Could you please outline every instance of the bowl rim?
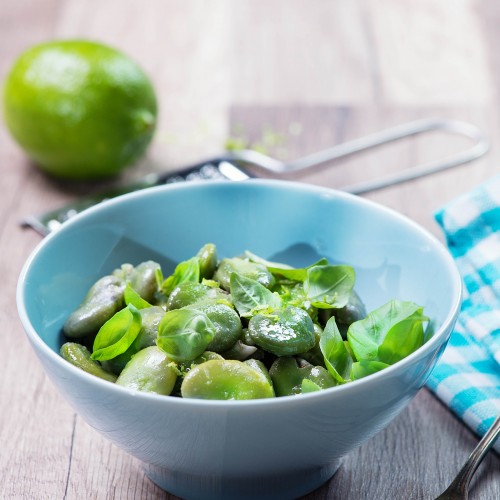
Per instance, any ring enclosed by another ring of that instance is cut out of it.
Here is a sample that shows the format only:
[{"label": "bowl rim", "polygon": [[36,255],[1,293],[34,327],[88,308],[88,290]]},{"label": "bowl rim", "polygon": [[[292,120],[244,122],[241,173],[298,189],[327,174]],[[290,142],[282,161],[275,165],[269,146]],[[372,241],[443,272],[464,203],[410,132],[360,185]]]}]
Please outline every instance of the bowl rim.
[{"label": "bowl rim", "polygon": [[[271,179],[252,179],[242,181],[217,181],[167,184],[139,190],[106,200],[79,213],[64,223],[61,228],[47,236],[34,247],[23,266],[19,275],[16,290],[16,301],[19,318],[26,334],[33,346],[64,370],[75,376],[82,382],[96,384],[105,390],[148,400],[177,405],[199,407],[211,406],[232,409],[251,407],[270,406],[310,404],[312,399],[323,399],[348,391],[355,393],[369,389],[383,379],[402,371],[417,358],[424,357],[433,351],[437,352],[438,346],[447,342],[451,333],[450,326],[457,320],[462,302],[463,286],[460,274],[451,254],[439,239],[407,216],[393,209],[354,194],[339,190],[295,181]],[[413,229],[437,251],[452,280],[453,304],[443,321],[424,345],[403,359],[378,372],[357,380],[330,388],[301,395],[249,400],[208,400],[189,398],[172,397],[133,390],[110,383],[86,372],[66,361],[46,344],[37,333],[28,316],[25,305],[24,296],[28,275],[32,265],[38,255],[52,240],[60,237],[91,214],[107,210],[107,208],[137,198],[142,198],[156,192],[168,192],[179,189],[212,189],[222,185],[229,186],[243,183],[247,185],[264,186],[289,189],[342,199],[349,202],[367,206],[399,221]]]}]

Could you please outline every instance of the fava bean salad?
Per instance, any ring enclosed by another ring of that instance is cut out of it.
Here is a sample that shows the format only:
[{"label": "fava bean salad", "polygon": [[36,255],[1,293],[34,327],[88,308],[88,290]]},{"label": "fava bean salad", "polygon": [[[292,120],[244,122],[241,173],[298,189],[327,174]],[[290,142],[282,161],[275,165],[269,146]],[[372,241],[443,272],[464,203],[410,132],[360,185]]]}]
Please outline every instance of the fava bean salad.
[{"label": "fava bean salad", "polygon": [[293,268],[282,263],[270,262],[248,251],[237,257],[219,259],[215,245],[208,242],[193,257],[178,264],[171,275],[165,277],[158,262],[146,261],[136,266],[125,264],[97,281],[89,290],[83,302],[68,318],[64,326],[64,333],[68,341],[61,346],[61,354],[64,359],[91,374],[126,388],[175,397],[224,400],[259,399],[304,394],[351,382],[381,370],[411,354],[426,342],[424,324],[428,321],[420,305],[395,299],[368,313],[355,290],[355,270],[347,265],[332,265],[324,258],[304,268]]}]

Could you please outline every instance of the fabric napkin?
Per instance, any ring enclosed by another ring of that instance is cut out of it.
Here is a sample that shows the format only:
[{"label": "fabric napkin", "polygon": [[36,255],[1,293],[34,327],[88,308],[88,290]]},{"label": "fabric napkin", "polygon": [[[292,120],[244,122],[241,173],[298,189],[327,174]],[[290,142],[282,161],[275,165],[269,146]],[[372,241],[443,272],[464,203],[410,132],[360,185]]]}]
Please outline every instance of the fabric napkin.
[{"label": "fabric napkin", "polygon": [[[427,387],[467,425],[481,437],[491,425],[496,416],[500,414],[500,176],[497,176],[468,193],[461,196],[444,207],[435,214],[435,219],[443,230],[449,250],[454,258],[462,276],[464,285],[464,299],[458,321],[446,349],[427,382]],[[500,440],[496,441],[495,450],[500,452]]]}]

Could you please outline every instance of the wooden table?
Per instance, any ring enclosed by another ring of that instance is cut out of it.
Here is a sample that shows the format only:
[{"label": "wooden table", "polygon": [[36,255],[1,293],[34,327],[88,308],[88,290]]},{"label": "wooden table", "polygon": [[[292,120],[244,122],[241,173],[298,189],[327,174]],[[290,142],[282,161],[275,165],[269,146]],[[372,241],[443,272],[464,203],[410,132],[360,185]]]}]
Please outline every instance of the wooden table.
[{"label": "wooden table", "polygon": [[[161,115],[156,137],[145,158],[115,182],[122,183],[153,170],[166,170],[221,152],[228,137],[242,134],[251,144],[261,143],[274,155],[288,159],[371,132],[419,118],[438,117],[469,121],[480,127],[492,140],[490,153],[475,163],[365,195],[372,200],[402,212],[441,238],[432,213],[448,201],[497,173],[499,164],[500,4],[486,0],[464,0],[457,2],[369,0],[223,0],[201,1],[149,0],[142,2],[130,0],[2,0],[0,7],[0,77],[4,77],[16,56],[29,45],[51,38],[85,37],[115,45],[135,58],[151,76],[158,93]],[[0,265],[2,280],[0,318],[3,353],[0,368],[0,499],[172,498],[146,479],[137,461],[107,442],[76,415],[46,378],[25,337],[16,313],[15,288],[20,268],[41,237],[34,232],[19,227],[22,216],[52,208],[100,186],[65,185],[43,176],[27,159],[0,124]],[[384,431],[347,457],[335,477],[307,499],[432,499],[451,481],[478,439],[424,388],[406,410]],[[427,160],[438,159],[469,144],[445,134],[431,134],[338,162],[327,169],[296,176],[301,181],[335,187]],[[491,452],[473,480],[471,499],[500,499],[500,460]]]}]

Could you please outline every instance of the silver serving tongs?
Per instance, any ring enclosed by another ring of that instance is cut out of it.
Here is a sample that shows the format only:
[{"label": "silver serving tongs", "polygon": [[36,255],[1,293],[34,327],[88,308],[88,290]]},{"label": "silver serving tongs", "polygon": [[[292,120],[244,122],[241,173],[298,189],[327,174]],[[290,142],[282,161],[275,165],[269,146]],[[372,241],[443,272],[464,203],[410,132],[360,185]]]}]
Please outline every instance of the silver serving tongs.
[{"label": "silver serving tongs", "polygon": [[339,144],[288,163],[283,162],[253,150],[244,150],[232,152],[182,169],[161,174],[150,174],[136,184],[117,189],[111,192],[102,193],[83,198],[61,208],[38,215],[28,216],[22,221],[22,225],[31,227],[41,234],[46,235],[56,230],[68,219],[87,208],[107,199],[129,192],[162,184],[190,181],[202,181],[220,179],[239,181],[258,176],[259,171],[269,173],[277,176],[301,171],[388,143],[431,131],[442,131],[465,136],[473,141],[472,146],[443,160],[430,162],[413,167],[376,179],[340,188],[341,190],[356,194],[372,191],[414,179],[476,160],[485,154],[489,147],[488,140],[475,125],[460,121],[444,119],[422,119],[388,129],[353,140]]}]

